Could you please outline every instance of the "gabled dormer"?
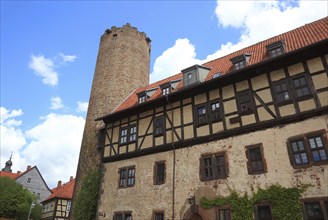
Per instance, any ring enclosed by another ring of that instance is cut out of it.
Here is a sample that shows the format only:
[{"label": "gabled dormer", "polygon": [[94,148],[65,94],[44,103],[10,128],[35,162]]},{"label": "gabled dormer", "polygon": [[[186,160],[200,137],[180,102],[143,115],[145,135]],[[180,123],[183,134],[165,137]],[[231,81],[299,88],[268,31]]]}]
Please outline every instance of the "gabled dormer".
[{"label": "gabled dormer", "polygon": [[282,41],[278,41],[276,42],[266,46],[267,51],[269,55],[269,57],[273,57],[272,58],[280,55],[284,53],[285,52],[284,43]]},{"label": "gabled dormer", "polygon": [[180,71],[183,73],[183,80],[184,86],[188,86],[195,83],[199,83],[204,81],[209,72],[210,68],[203,66],[199,65],[195,65]]},{"label": "gabled dormer", "polygon": [[247,66],[248,65],[249,59],[251,55],[251,54],[246,53],[241,55],[240,55],[229,60],[232,62],[233,66],[233,70],[238,70],[243,68]]},{"label": "gabled dormer", "polygon": [[181,80],[182,79],[177,79],[179,80],[174,80],[161,85],[160,86],[161,92],[162,90],[162,95],[164,96],[170,94],[178,85]]},{"label": "gabled dormer", "polygon": [[157,88],[151,88],[151,89],[141,92],[137,94],[138,98],[138,102],[139,104],[142,103],[146,102],[152,95],[156,92]]}]

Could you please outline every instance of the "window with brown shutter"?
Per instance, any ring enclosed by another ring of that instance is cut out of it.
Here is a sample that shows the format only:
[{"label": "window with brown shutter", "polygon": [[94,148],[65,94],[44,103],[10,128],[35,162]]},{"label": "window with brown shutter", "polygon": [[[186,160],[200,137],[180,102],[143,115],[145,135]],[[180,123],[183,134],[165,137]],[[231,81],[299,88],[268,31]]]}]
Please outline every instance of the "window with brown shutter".
[{"label": "window with brown shutter", "polygon": [[228,177],[228,166],[226,156],[227,155],[223,152],[224,153],[219,153],[208,155],[203,155],[200,159],[200,177],[201,181],[205,181],[217,179],[224,179]]},{"label": "window with brown shutter", "polygon": [[264,160],[263,149],[262,144],[258,144],[254,145],[244,147],[246,148],[247,166],[249,175],[250,174],[258,174],[267,172],[266,165],[266,161]]}]

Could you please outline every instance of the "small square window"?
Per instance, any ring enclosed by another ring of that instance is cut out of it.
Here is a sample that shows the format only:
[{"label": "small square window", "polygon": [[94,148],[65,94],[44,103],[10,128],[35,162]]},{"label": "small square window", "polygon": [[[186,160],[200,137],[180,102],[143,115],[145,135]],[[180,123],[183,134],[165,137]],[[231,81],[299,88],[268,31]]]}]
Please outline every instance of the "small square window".
[{"label": "small square window", "polygon": [[170,87],[166,87],[162,89],[162,92],[163,96],[170,94],[171,90]]},{"label": "small square window", "polygon": [[133,126],[126,127],[121,129],[120,134],[120,142],[121,146],[123,144],[132,143],[130,142],[135,142],[137,138],[137,130],[136,125],[131,125]]},{"label": "small square window", "polygon": [[288,89],[288,85],[286,80],[282,80],[277,82],[276,82],[273,87],[274,93],[276,99],[276,103],[279,104],[289,103],[291,100],[290,93]]},{"label": "small square window", "polygon": [[273,58],[274,57],[281,55],[284,53],[284,45],[282,41],[278,41],[266,46],[268,53],[269,51],[269,56]]},{"label": "small square window", "polygon": [[144,96],[139,97],[139,103],[144,103],[146,100],[146,95],[142,95]]},{"label": "small square window", "polygon": [[135,182],[135,167],[129,167],[127,168],[121,168],[119,171],[119,187],[121,187],[121,188],[134,186]]},{"label": "small square window", "polygon": [[296,98],[300,98],[309,96],[311,95],[309,86],[308,85],[307,81],[304,75],[300,77],[295,78],[291,81],[293,82],[293,86],[295,91]]}]

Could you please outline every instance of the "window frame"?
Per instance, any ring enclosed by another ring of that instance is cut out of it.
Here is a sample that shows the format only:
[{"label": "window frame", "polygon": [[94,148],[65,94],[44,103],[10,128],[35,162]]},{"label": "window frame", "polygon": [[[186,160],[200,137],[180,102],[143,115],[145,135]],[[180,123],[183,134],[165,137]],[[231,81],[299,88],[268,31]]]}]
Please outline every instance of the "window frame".
[{"label": "window frame", "polygon": [[[166,161],[157,161],[156,163],[155,161],[154,168],[154,185],[160,185],[165,184],[166,180]],[[162,173],[158,172],[162,170],[159,170],[160,167],[158,166],[162,166],[163,164],[163,168]]]},{"label": "window frame", "polygon": [[[209,106],[210,112],[209,110],[210,114],[210,120],[211,122],[215,122],[222,121],[222,117],[221,110],[222,109],[221,105],[220,100],[214,100],[212,101],[211,101],[209,105],[211,106]],[[215,108],[213,110],[213,106],[214,104]],[[219,106],[217,107],[216,105],[218,104]],[[217,119],[216,117],[217,115]]]},{"label": "window frame", "polygon": [[284,42],[280,40],[280,41],[275,42],[266,46],[267,52],[269,53],[269,57],[272,58],[279,56],[285,53]]},{"label": "window frame", "polygon": [[[125,188],[134,187],[135,185],[136,174],[136,170],[135,166],[128,166],[130,167],[125,167],[121,168],[118,170],[119,178],[118,187],[121,188]],[[130,176],[130,172],[128,172],[132,170],[133,170],[133,176]],[[132,184],[129,183],[129,180],[132,179]],[[122,172],[124,172],[124,175],[122,175]],[[123,179],[123,183],[122,181]]]},{"label": "window frame", "polygon": [[[154,118],[153,123],[153,133],[155,137],[162,136],[163,136],[166,130],[165,118],[163,114],[162,116],[161,116]],[[157,132],[157,128],[160,128],[161,130],[161,132]]]},{"label": "window frame", "polygon": [[[253,97],[249,89],[248,89],[236,93],[236,100],[238,111],[241,116],[247,115],[254,114],[256,108],[255,107]],[[244,105],[249,108],[245,110],[242,106],[243,105]],[[244,99],[244,97],[247,97],[247,99]]]},{"label": "window frame", "polygon": [[269,207],[271,216],[271,220],[273,220],[272,207],[272,205],[268,202],[261,202],[263,203],[259,203],[255,205],[255,220],[268,220],[268,218],[260,218],[259,213],[259,207]]},{"label": "window frame", "polygon": [[[222,179],[227,179],[229,176],[229,171],[228,167],[229,167],[227,154],[224,150],[223,152],[219,152],[211,154],[205,154],[201,155],[200,160],[200,166],[199,170],[200,180],[203,181],[208,181]],[[223,156],[224,160],[224,165],[223,165],[218,164],[218,162],[217,158]],[[219,169],[218,169],[220,166],[224,168],[224,175],[220,175],[219,173]],[[205,160],[209,161],[211,163],[209,164],[205,164]],[[206,175],[206,170],[208,170],[207,174],[208,173],[212,174],[210,175]]]},{"label": "window frame", "polygon": [[[132,211],[121,211],[123,212],[119,211],[121,212],[114,212],[113,219],[114,220],[133,220],[132,213]],[[121,216],[121,218],[118,218],[118,216]],[[126,217],[130,217],[129,219]]]},{"label": "window frame", "polygon": [[[156,220],[165,220],[165,215],[164,211],[153,211],[153,218],[151,219]],[[160,215],[163,216],[159,218],[156,216]]]},{"label": "window frame", "polygon": [[[200,126],[208,124],[209,120],[208,119],[208,110],[207,105],[208,104],[205,103],[195,106],[195,112],[196,122],[197,126]],[[200,113],[199,110],[201,109],[205,110],[205,113],[199,114]],[[199,120],[202,119],[202,121]]]},{"label": "window frame", "polygon": [[[328,219],[328,197],[324,196],[326,197],[321,197],[307,198],[301,199],[303,215],[303,218],[306,220],[318,220],[323,218],[324,219]],[[310,204],[317,203],[318,203],[320,208],[321,213],[321,217],[316,217],[312,218],[308,216],[308,211],[306,208],[306,204]]]},{"label": "window frame", "polygon": [[[127,126],[120,128],[119,139],[119,145],[125,145],[136,142],[138,137],[137,124],[135,124],[133,125]],[[122,135],[122,131],[123,131],[126,130],[126,134]],[[122,138],[125,137],[125,142],[122,142]],[[136,130],[133,132],[131,132],[131,128],[132,129]],[[135,138],[131,140],[131,137],[133,137]]]},{"label": "window frame", "polygon": [[[275,100],[275,104],[278,106],[285,105],[291,103],[292,103],[293,99],[292,93],[287,79],[282,79],[278,81],[272,83],[272,91]],[[280,94],[285,93],[286,91],[288,95],[288,99],[280,100],[278,97]],[[285,84],[286,88],[285,90],[277,91],[276,87],[278,86],[282,86],[282,84]]]},{"label": "window frame", "polygon": [[[326,132],[323,128],[322,130],[315,131],[304,134],[291,137],[287,139],[287,149],[291,165],[294,169],[310,167],[311,166],[316,166],[326,164],[328,164],[328,142]],[[322,145],[324,145],[319,149],[324,151],[327,159],[323,160],[315,161],[313,154],[314,150],[312,150],[309,140],[310,139],[314,138],[315,136],[316,138],[320,137]],[[296,160],[294,156],[295,155],[295,151],[293,151],[293,148],[292,143],[298,141],[302,141],[304,145],[305,150],[301,152],[306,154],[309,163],[305,163],[297,164]]]},{"label": "window frame", "polygon": [[[216,219],[219,220],[232,220],[232,216],[231,207],[226,205],[225,206],[217,207],[216,210]],[[220,211],[224,211],[224,216],[226,216],[222,219],[220,215]],[[229,214],[228,219],[226,215],[226,214],[226,210]]]},{"label": "window frame", "polygon": [[[313,97],[313,91],[309,80],[306,74],[304,73],[300,74],[296,74],[298,75],[292,77],[291,80],[291,84],[293,91],[295,100],[300,101],[302,101]],[[300,87],[302,89],[306,88],[308,90],[308,94],[303,95],[299,97],[297,93],[297,91]],[[304,78],[305,85],[297,86],[297,88],[294,82],[296,80],[302,79],[300,78]]]},{"label": "window frame", "polygon": [[[257,144],[245,146],[245,150],[247,161],[247,170],[249,175],[258,174],[262,174],[267,172],[267,166],[266,161],[264,155],[262,142]],[[259,149],[260,151],[261,159],[259,160],[253,160],[251,155],[251,151],[256,149]],[[253,169],[253,165],[252,167],[253,162],[261,162],[262,166],[262,169]]]}]

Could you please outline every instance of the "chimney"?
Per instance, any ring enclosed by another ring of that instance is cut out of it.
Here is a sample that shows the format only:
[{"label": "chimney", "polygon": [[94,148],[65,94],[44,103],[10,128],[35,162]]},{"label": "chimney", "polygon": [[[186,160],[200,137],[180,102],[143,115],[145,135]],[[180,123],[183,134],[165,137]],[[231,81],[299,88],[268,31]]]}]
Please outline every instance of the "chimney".
[{"label": "chimney", "polygon": [[73,176],[70,176],[70,181],[74,180],[73,179]]},{"label": "chimney", "polygon": [[59,180],[57,186],[57,188],[61,188],[62,186],[62,182],[63,181]]},{"label": "chimney", "polygon": [[30,170],[31,168],[30,164],[29,166],[28,164],[26,171]]}]

